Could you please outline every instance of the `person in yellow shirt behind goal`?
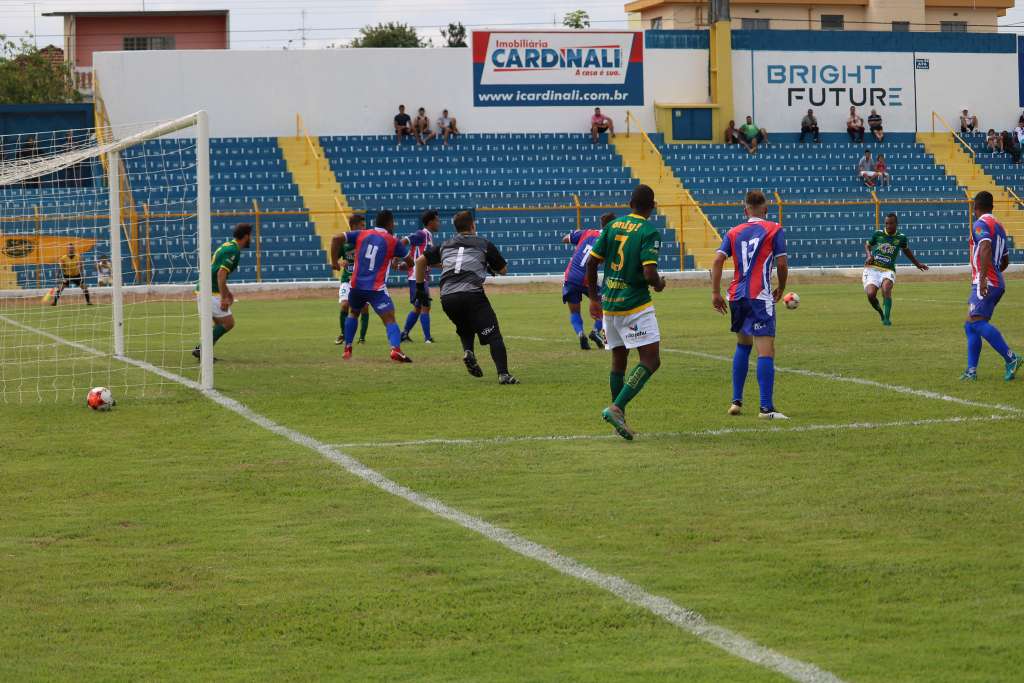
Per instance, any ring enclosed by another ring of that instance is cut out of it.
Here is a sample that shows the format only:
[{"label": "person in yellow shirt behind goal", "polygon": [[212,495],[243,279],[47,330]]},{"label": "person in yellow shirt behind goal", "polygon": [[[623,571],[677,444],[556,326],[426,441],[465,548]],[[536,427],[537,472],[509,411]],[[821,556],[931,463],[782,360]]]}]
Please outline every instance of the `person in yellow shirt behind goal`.
[{"label": "person in yellow shirt behind goal", "polygon": [[66,254],[58,258],[58,262],[61,272],[62,280],[55,293],[51,302],[51,306],[56,306],[62,293],[67,286],[74,285],[78,286],[84,295],[87,305],[92,305],[88,288],[85,281],[81,256],[77,253],[73,242],[69,243]]}]

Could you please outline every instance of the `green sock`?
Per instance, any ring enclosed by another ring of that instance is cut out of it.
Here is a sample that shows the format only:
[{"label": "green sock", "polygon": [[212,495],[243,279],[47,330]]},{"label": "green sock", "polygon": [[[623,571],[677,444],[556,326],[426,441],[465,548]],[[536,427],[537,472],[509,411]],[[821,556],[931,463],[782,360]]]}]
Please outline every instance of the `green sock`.
[{"label": "green sock", "polygon": [[884,319],[889,320],[891,312],[893,301],[891,298],[883,299],[883,313]]},{"label": "green sock", "polygon": [[625,373],[620,373],[612,371],[609,375],[612,400],[614,401],[622,390],[624,385],[625,377]]},{"label": "green sock", "polygon": [[219,324],[215,324],[213,328],[213,344],[216,344],[218,340],[226,334],[227,334],[229,330]]},{"label": "green sock", "polygon": [[339,309],[339,320],[341,335],[344,335],[344,326],[345,320],[348,316],[346,311]]},{"label": "green sock", "polygon": [[633,368],[623,387],[614,401],[615,405],[624,410],[628,404],[641,390],[653,373],[645,365],[639,364]]},{"label": "green sock", "polygon": [[360,339],[365,339],[367,331],[369,320],[369,312],[364,310],[360,317]]}]

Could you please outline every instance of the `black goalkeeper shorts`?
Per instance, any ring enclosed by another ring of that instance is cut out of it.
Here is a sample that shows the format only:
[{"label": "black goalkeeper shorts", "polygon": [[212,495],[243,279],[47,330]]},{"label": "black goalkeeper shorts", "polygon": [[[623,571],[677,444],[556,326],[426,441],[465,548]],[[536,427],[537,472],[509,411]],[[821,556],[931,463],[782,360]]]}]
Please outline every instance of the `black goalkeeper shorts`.
[{"label": "black goalkeeper shorts", "polygon": [[487,345],[492,340],[500,336],[500,332],[497,317],[489,301],[484,292],[464,292],[442,295],[441,300],[442,309],[455,326],[460,338],[475,334],[482,345]]},{"label": "black goalkeeper shorts", "polygon": [[64,277],[61,285],[65,288],[72,286],[76,286],[80,288],[84,288],[84,276],[73,276],[71,277]]}]

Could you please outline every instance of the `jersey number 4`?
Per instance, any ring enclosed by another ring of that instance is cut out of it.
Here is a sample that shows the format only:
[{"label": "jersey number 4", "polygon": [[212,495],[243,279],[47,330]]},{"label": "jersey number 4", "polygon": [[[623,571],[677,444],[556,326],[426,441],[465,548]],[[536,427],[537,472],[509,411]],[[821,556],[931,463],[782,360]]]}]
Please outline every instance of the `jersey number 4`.
[{"label": "jersey number 4", "polygon": [[371,272],[374,270],[377,256],[379,249],[378,245],[369,244],[364,251],[364,256],[368,262],[368,268]]}]

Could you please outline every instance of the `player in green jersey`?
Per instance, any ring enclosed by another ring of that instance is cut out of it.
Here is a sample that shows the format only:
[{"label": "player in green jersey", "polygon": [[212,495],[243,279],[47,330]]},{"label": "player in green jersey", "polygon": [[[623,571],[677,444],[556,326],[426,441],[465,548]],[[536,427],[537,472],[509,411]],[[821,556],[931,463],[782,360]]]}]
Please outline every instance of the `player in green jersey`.
[{"label": "player in green jersey", "polygon": [[[895,213],[891,213],[886,216],[884,230],[876,231],[865,244],[866,258],[862,281],[869,303],[879,314],[884,326],[891,326],[892,292],[895,281],[896,260],[902,251],[919,270],[927,271],[929,267],[919,261],[909,247],[906,235],[898,231],[898,219]],[[883,292],[883,301],[880,306],[877,296],[879,289]]]},{"label": "player in green jersey", "polygon": [[[335,342],[336,346],[344,343],[344,321],[348,317],[351,270],[349,266],[352,260],[350,256],[355,250],[355,245],[342,241],[341,235],[337,235],[332,239],[331,248],[331,261],[333,270],[341,270],[340,278],[339,295],[340,314],[339,319],[340,333]],[[360,335],[357,343],[365,343],[365,339],[369,320],[369,307],[366,306],[360,316]],[[350,217],[349,222],[351,231],[359,231],[365,229],[365,219],[363,215],[357,214]]]},{"label": "player in green jersey", "polygon": [[[613,352],[610,382],[613,403],[602,412],[603,419],[612,425],[620,436],[631,441],[635,435],[625,421],[624,409],[660,366],[660,333],[649,288],[661,293],[665,286],[665,279],[658,273],[657,262],[661,238],[661,232],[647,220],[655,208],[654,191],[647,185],[638,185],[633,191],[630,204],[633,213],[612,221],[605,226],[593,247],[587,265],[586,276],[591,316],[597,320],[603,315],[608,348]],[[629,349],[638,349],[639,362],[626,378]],[[603,264],[604,279],[602,291],[598,292],[597,271],[599,261]]]},{"label": "player in green jersey", "polygon": [[[233,238],[219,246],[212,257],[210,272],[212,291],[213,343],[215,344],[234,327],[235,322],[231,309],[234,297],[228,286],[228,277],[237,269],[240,258],[240,251],[249,247],[251,240],[252,226],[248,224],[238,224],[233,231]],[[197,344],[192,353],[198,360],[201,355],[201,346]]]}]

